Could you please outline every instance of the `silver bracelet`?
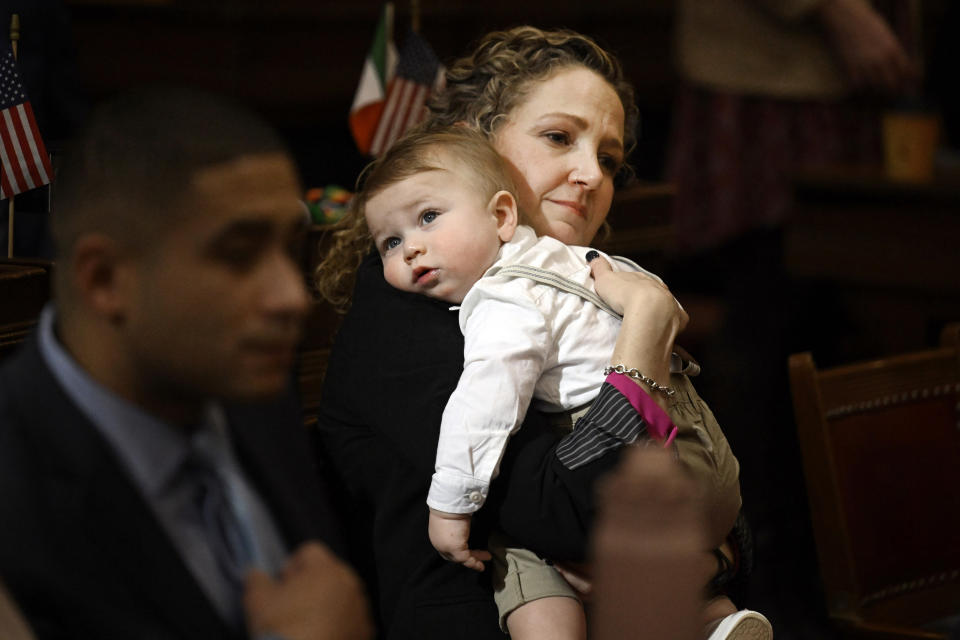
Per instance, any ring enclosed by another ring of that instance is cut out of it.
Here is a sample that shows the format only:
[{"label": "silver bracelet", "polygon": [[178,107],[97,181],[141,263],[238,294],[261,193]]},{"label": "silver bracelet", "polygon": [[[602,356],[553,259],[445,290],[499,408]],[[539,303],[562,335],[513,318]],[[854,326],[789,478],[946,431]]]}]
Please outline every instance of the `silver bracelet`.
[{"label": "silver bracelet", "polygon": [[646,376],[635,368],[628,369],[622,364],[615,365],[606,367],[603,371],[604,375],[608,375],[615,373],[627,376],[642,382],[648,386],[653,390],[661,393],[669,397],[674,395],[676,391],[674,388],[660,384],[651,378]]}]

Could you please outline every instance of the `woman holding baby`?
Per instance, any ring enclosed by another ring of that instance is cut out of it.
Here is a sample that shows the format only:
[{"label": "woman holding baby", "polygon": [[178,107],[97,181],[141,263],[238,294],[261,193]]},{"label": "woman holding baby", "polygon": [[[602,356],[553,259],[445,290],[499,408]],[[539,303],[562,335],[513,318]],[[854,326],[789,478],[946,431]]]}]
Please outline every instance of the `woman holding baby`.
[{"label": "woman holding baby", "polygon": [[[428,539],[426,499],[434,469],[441,415],[463,369],[463,337],[451,304],[391,288],[361,218],[354,217],[318,270],[318,286],[324,297],[350,306],[330,357],[319,420],[320,448],[340,490],[358,565],[366,572],[385,638],[503,638],[488,576],[442,559]],[[618,62],[590,39],[576,33],[521,27],[487,35],[472,53],[448,69],[446,90],[432,102],[427,127],[465,126],[484,134],[508,166],[523,222],[539,234],[573,245],[589,245],[603,226],[612,202],[615,183],[626,177],[625,157],[633,145],[638,112]],[[483,549],[494,525],[545,563],[584,560],[593,513],[593,481],[616,463],[621,447],[634,441],[648,416],[614,387],[605,383],[601,393],[564,442],[545,426],[544,417],[531,409],[519,434],[511,442],[485,507],[475,515],[471,532],[471,548]],[[593,260],[596,292],[624,317],[611,361],[642,372],[647,381],[631,380],[677,423],[683,412],[649,384],[670,385],[673,341],[686,322],[685,314],[663,283],[639,273],[613,272],[603,260]],[[723,545],[739,510],[739,487],[713,483],[716,461],[704,456],[684,463],[699,486],[712,549]],[[537,616],[535,608],[519,607],[526,614],[506,616],[506,627],[517,637],[566,638],[584,635],[562,615]],[[570,437],[589,452],[587,464],[573,464],[556,450],[569,449]],[[717,571],[716,561],[705,571],[704,582]]]}]

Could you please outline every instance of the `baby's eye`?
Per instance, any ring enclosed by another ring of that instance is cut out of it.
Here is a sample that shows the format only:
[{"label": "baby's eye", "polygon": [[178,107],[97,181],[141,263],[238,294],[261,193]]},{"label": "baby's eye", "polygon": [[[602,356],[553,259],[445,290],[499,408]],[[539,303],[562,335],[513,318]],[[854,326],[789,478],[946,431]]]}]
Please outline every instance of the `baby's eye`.
[{"label": "baby's eye", "polygon": [[424,224],[428,224],[434,221],[438,217],[439,213],[433,210],[426,210],[421,216],[421,222]]},{"label": "baby's eye", "polygon": [[401,240],[397,237],[391,237],[386,239],[383,243],[383,247],[385,251],[393,249],[397,247],[401,244]]}]

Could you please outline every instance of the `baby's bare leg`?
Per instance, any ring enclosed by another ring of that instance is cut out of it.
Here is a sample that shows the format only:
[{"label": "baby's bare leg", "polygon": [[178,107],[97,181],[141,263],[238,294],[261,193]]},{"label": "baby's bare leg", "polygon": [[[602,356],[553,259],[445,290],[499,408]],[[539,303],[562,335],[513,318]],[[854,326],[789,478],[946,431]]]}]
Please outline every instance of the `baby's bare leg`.
[{"label": "baby's bare leg", "polygon": [[706,603],[703,613],[703,625],[705,629],[710,629],[723,618],[736,612],[737,608],[728,597],[722,595],[711,599]]},{"label": "baby's bare leg", "polygon": [[583,607],[576,599],[568,597],[545,597],[524,604],[510,613],[506,621],[511,640],[586,640],[586,622]]}]

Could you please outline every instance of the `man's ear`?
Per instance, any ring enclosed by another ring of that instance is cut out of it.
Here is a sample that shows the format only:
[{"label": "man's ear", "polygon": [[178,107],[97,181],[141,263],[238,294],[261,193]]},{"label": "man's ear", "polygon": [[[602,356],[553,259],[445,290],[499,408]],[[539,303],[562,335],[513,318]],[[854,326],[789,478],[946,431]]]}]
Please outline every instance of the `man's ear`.
[{"label": "man's ear", "polygon": [[494,194],[490,200],[488,206],[488,210],[497,218],[498,236],[502,242],[509,242],[512,238],[518,224],[518,211],[516,201],[513,195],[509,191],[501,190]]},{"label": "man's ear", "polygon": [[131,279],[132,275],[130,259],[123,253],[115,240],[104,234],[92,233],[81,236],[74,244],[70,266],[73,270],[73,282],[78,302],[96,314],[106,318],[111,323],[121,321],[125,314],[132,286]]}]

